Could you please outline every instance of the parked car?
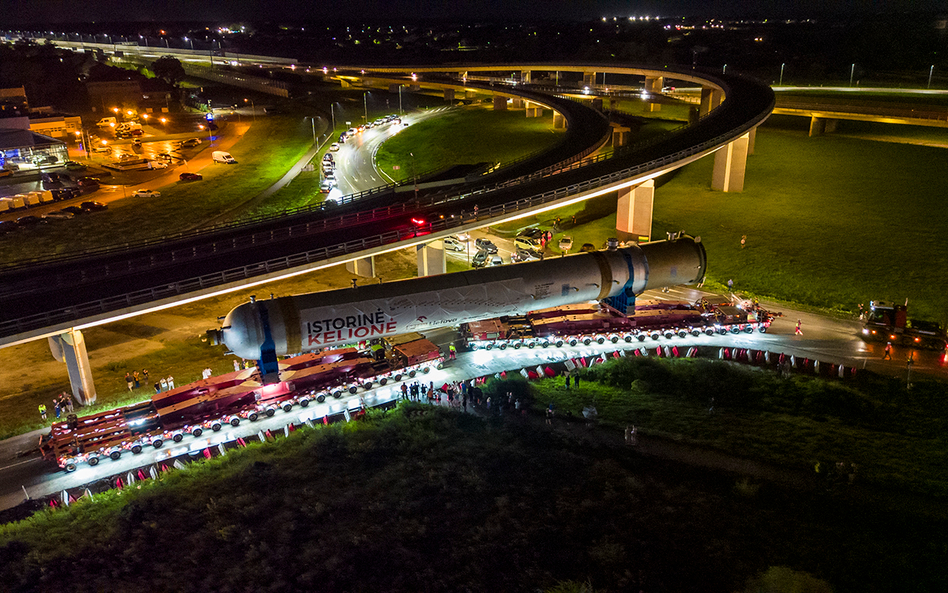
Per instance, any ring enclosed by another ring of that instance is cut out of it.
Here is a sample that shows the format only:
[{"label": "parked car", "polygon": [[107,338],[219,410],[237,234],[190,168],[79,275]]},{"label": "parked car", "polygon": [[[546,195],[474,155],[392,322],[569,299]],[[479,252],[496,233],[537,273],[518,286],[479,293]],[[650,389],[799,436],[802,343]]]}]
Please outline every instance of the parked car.
[{"label": "parked car", "polygon": [[32,226],[42,223],[47,223],[48,221],[38,216],[28,215],[16,219],[16,224],[21,227]]},{"label": "parked car", "polygon": [[131,135],[137,137],[143,136],[144,134],[143,130],[139,128],[135,128],[137,129],[132,129],[130,132]]},{"label": "parked car", "polygon": [[13,231],[18,228],[16,223],[12,221],[0,221],[0,235],[2,235]]},{"label": "parked car", "polygon": [[0,169],[0,178],[11,176],[12,176],[13,172],[11,170],[5,169]]},{"label": "parked car", "polygon": [[59,210],[46,213],[42,218],[53,220],[60,220],[73,218],[75,215],[74,213],[64,210]]},{"label": "parked car", "polygon": [[539,253],[533,250],[523,249],[519,249],[511,255],[511,262],[520,262],[535,261],[541,259]]},{"label": "parked car", "polygon": [[328,171],[330,172],[324,172],[324,177],[325,179],[333,182],[334,183],[336,182],[336,178],[334,172],[332,171]]},{"label": "parked car", "polygon": [[451,236],[444,239],[444,245],[446,249],[451,249],[458,252],[467,250],[467,244],[456,237]]},{"label": "parked car", "polygon": [[536,228],[526,228],[518,232],[517,237],[525,237],[534,239],[538,239],[542,238],[545,232],[540,229]]},{"label": "parked car", "polygon": [[133,192],[132,196],[135,197],[153,198],[157,198],[161,196],[160,192],[155,190],[145,189],[140,189]]},{"label": "parked car", "polygon": [[71,187],[67,187],[65,188],[61,188],[50,190],[54,201],[58,201],[70,199],[76,197],[81,193],[79,189]]},{"label": "parked car", "polygon": [[109,146],[105,145],[98,144],[100,145],[96,145],[92,148],[92,152],[97,153],[111,153],[113,149]]},{"label": "parked car", "polygon": [[65,168],[68,170],[82,170],[86,169],[86,165],[72,160],[69,160],[64,163]]},{"label": "parked car", "polygon": [[181,146],[186,147],[194,147],[199,145],[202,143],[200,139],[196,138],[191,138],[181,142]]},{"label": "parked car", "polygon": [[500,266],[504,264],[504,262],[501,256],[496,254],[490,257],[489,267],[493,267]]},{"label": "parked car", "polygon": [[329,150],[333,152],[338,152],[336,151],[340,150],[340,146],[338,143],[334,143],[330,145],[330,149]]},{"label": "parked car", "polygon": [[88,212],[92,212],[103,211],[108,209],[108,205],[101,202],[95,201],[89,201],[87,202],[83,202],[80,206],[83,211]]},{"label": "parked car", "polygon": [[184,172],[179,175],[179,179],[182,181],[198,181],[203,179],[203,176],[199,173],[188,172]]},{"label": "parked car", "polygon": [[86,213],[86,210],[84,210],[79,206],[69,206],[63,208],[62,211],[74,214],[74,215],[78,215]]},{"label": "parked car", "polygon": [[569,236],[564,236],[559,239],[558,248],[562,251],[568,251],[572,248],[573,244],[573,239]]},{"label": "parked car", "polygon": [[334,182],[328,179],[323,179],[320,184],[320,193],[329,193],[334,186]]},{"label": "parked car", "polygon": [[540,239],[519,236],[515,238],[514,243],[515,248],[520,249],[533,250],[538,251],[542,249],[542,244]]},{"label": "parked car", "polygon": [[477,252],[473,257],[471,263],[472,267],[477,268],[482,268],[486,266],[488,262],[490,256],[487,252],[482,250]]},{"label": "parked car", "polygon": [[333,163],[334,159],[331,153],[325,153],[321,161]]},{"label": "parked car", "polygon": [[172,155],[168,153],[158,153],[156,156],[157,159],[162,160],[167,160],[169,161],[173,159]]},{"label": "parked car", "polygon": [[488,239],[484,238],[479,238],[475,240],[475,245],[477,249],[485,251],[490,254],[495,254],[498,250],[495,244],[491,243],[493,242]]}]

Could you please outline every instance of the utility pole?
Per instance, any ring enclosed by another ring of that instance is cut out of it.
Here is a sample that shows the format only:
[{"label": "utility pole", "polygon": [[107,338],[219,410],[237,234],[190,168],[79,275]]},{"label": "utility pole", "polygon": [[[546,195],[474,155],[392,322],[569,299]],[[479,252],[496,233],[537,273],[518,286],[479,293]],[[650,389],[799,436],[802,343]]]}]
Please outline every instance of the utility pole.
[{"label": "utility pole", "polygon": [[779,81],[778,86],[782,86],[782,82],[784,71],[785,63],[782,63],[781,65]]},{"label": "utility pole", "polygon": [[312,116],[311,118],[313,138],[313,145],[315,146],[317,142],[316,137],[315,124],[316,116]]},{"label": "utility pole", "polygon": [[399,113],[400,117],[403,113],[402,104],[402,85],[399,85],[398,90],[399,88]]},{"label": "utility pole", "polygon": [[851,67],[850,83],[849,86],[852,87],[853,85],[854,72],[854,68],[855,64],[853,63]]},{"label": "utility pole", "polygon": [[368,123],[367,114],[367,92],[364,92],[363,96],[364,100],[364,123],[366,124]]},{"label": "utility pole", "polygon": [[928,80],[927,88],[931,89],[930,88],[931,86],[932,74],[933,76],[934,65],[931,65]]},{"label": "utility pole", "polygon": [[331,111],[332,129],[332,133],[334,134],[336,127],[334,115],[334,104],[331,103],[330,106]]}]

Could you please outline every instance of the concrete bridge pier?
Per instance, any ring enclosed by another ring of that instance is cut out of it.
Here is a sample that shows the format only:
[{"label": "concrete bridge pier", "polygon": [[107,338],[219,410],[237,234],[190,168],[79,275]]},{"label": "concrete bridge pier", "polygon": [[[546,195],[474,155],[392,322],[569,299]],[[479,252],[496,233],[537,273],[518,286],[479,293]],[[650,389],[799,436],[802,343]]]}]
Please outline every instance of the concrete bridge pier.
[{"label": "concrete bridge pier", "polygon": [[450,88],[446,88],[445,90],[444,88],[444,100],[447,102],[453,102],[455,97],[455,90]]},{"label": "concrete bridge pier", "polygon": [[624,241],[631,240],[646,242],[650,240],[653,213],[654,191],[654,180],[650,179],[636,187],[620,189],[617,210],[617,229],[618,238]]},{"label": "concrete bridge pier", "polygon": [[702,117],[707,114],[715,108],[719,106],[724,96],[722,91],[712,88],[702,87],[701,94],[701,101],[699,111],[699,117]]},{"label": "concrete bridge pier", "polygon": [[502,111],[507,109],[507,97],[499,95],[493,95],[493,110]]},{"label": "concrete bridge pier", "polygon": [[822,118],[815,116],[811,116],[809,132],[809,137],[818,136],[827,133],[831,133],[836,131],[838,123],[837,119]]},{"label": "concrete bridge pier", "polygon": [[[659,95],[664,85],[664,77],[659,76],[657,77],[646,77],[645,84],[645,90],[651,95]],[[660,111],[662,103],[649,101],[649,112],[655,112]]]},{"label": "concrete bridge pier", "polygon": [[554,129],[566,129],[566,122],[565,118],[562,113],[557,111],[553,111],[553,125]]},{"label": "concrete bridge pier", "polygon": [[755,150],[756,137],[757,127],[753,127],[748,133],[748,155],[753,155]]},{"label": "concrete bridge pier", "polygon": [[543,110],[542,106],[528,102],[526,105],[526,118],[537,117],[541,117]]},{"label": "concrete bridge pier", "polygon": [[591,107],[596,110],[601,112],[603,109],[603,99],[598,97],[591,100]]},{"label": "concrete bridge pier", "polygon": [[388,88],[389,92],[389,93],[396,94],[399,92],[399,89],[401,85],[397,84],[390,84]]},{"label": "concrete bridge pier", "polygon": [[714,162],[711,189],[728,192],[741,192],[743,189],[750,133],[745,134],[721,148],[714,153]]},{"label": "concrete bridge pier", "polygon": [[[511,101],[512,103],[512,107],[516,109],[524,108],[525,102],[523,98],[519,97],[513,97]],[[526,103],[526,104],[529,109],[529,103]]]},{"label": "concrete bridge pier", "polygon": [[439,240],[427,244],[416,246],[417,255],[418,277],[425,276],[442,274],[446,273],[446,259],[443,241]]},{"label": "concrete bridge pier", "polygon": [[69,331],[48,338],[52,355],[57,361],[66,363],[73,397],[81,405],[92,405],[96,400],[96,391],[94,385],[86,347],[82,333],[78,330],[70,329]]},{"label": "concrete bridge pier", "polygon": [[522,84],[530,84],[532,81],[532,71],[521,71],[520,80]]},{"label": "concrete bridge pier", "polygon": [[625,126],[621,126],[617,124],[612,124],[612,137],[611,141],[614,148],[625,146],[631,141],[631,128]]},{"label": "concrete bridge pier", "polygon": [[374,256],[366,257],[350,261],[345,264],[347,272],[362,277],[372,278],[376,276],[376,270]]},{"label": "concrete bridge pier", "polygon": [[596,80],[596,75],[595,71],[590,73],[583,73],[583,86],[591,87],[595,86]]}]

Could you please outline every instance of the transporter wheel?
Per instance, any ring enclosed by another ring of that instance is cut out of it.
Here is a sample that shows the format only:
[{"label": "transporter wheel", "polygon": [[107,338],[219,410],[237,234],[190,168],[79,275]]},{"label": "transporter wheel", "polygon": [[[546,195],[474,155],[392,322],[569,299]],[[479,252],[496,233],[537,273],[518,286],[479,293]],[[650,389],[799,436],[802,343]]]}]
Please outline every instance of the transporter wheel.
[{"label": "transporter wheel", "polygon": [[529,349],[533,349],[536,347],[536,343],[535,342],[531,342],[527,344],[527,346]]},{"label": "transporter wheel", "polygon": [[688,334],[689,333],[684,330],[679,330],[677,334],[679,338],[685,338]]},{"label": "transporter wheel", "polygon": [[325,394],[320,393],[322,394],[317,395],[316,399],[318,403],[324,403],[326,399],[326,398]]},{"label": "transporter wheel", "polygon": [[388,381],[388,379],[384,377],[379,380],[379,384],[382,386],[386,385]]},{"label": "transporter wheel", "polygon": [[440,370],[444,368],[444,363],[442,362],[438,362],[436,366],[437,369]]},{"label": "transporter wheel", "polygon": [[136,455],[141,453],[143,449],[142,445],[138,444],[136,444],[131,447],[131,452]]},{"label": "transporter wheel", "polygon": [[110,459],[114,460],[112,461],[118,460],[121,456],[121,451],[117,450],[113,450],[109,455]]},{"label": "transporter wheel", "polygon": [[164,442],[162,439],[157,439],[153,441],[152,440],[152,444],[155,449],[158,449],[162,447]]},{"label": "transporter wheel", "polygon": [[727,328],[723,328],[723,327],[718,329],[718,333],[721,335],[726,335],[728,332]]},{"label": "transporter wheel", "polygon": [[766,333],[767,331],[767,327],[765,326],[760,326],[758,329],[759,333]]},{"label": "transporter wheel", "polygon": [[97,466],[100,460],[98,456],[93,456],[88,458],[87,463],[91,466]]},{"label": "transporter wheel", "polygon": [[423,367],[421,370],[423,374],[427,374],[430,372],[431,368],[426,366],[427,367]]},{"label": "transporter wheel", "polygon": [[587,337],[583,339],[583,345],[585,345],[587,346],[591,344],[591,339]]},{"label": "transporter wheel", "polygon": [[494,345],[493,343],[488,343],[485,347],[486,351],[487,349],[488,351],[493,349]]},{"label": "transporter wheel", "polygon": [[288,402],[282,405],[282,410],[287,413],[289,413],[292,409],[292,404]]},{"label": "transporter wheel", "polygon": [[656,341],[660,339],[661,335],[657,332],[652,334],[651,335],[652,340]]},{"label": "transporter wheel", "polygon": [[665,332],[663,335],[664,338],[669,340],[673,338],[675,334],[674,333],[669,331],[670,332]]},{"label": "transporter wheel", "polygon": [[741,331],[739,327],[735,326],[730,328],[730,332],[733,334],[737,334]]},{"label": "transporter wheel", "polygon": [[275,409],[273,408],[267,408],[264,413],[268,417],[272,417],[275,413]]},{"label": "transporter wheel", "polygon": [[173,435],[172,440],[176,443],[180,443],[183,439],[183,434],[179,433],[175,433],[177,434]]},{"label": "transporter wheel", "polygon": [[470,351],[474,351],[478,350],[478,345],[474,343],[472,343],[468,345]]},{"label": "transporter wheel", "polygon": [[507,343],[503,343],[499,345],[500,350],[504,350],[507,348],[508,344]]},{"label": "transporter wheel", "polygon": [[602,344],[605,342],[605,338],[603,337],[598,337],[596,340],[597,343],[601,345]]},{"label": "transporter wheel", "polygon": [[579,343],[578,342],[575,338],[571,338],[568,342],[570,346],[575,346]]},{"label": "transporter wheel", "polygon": [[416,376],[417,372],[417,371],[413,369],[414,370],[409,371],[408,375],[410,377],[408,378],[413,378]]},{"label": "transporter wheel", "polygon": [[555,346],[558,348],[559,348],[563,347],[564,343],[562,340],[558,340],[555,342]]},{"label": "transporter wheel", "polygon": [[348,388],[348,392],[351,394],[356,394],[357,392],[357,387],[353,386],[351,386]]},{"label": "transporter wheel", "polygon": [[551,345],[552,344],[548,341],[544,341],[542,344],[542,347],[545,348],[549,348]]},{"label": "transporter wheel", "polygon": [[248,415],[248,419],[252,422],[256,422],[259,418],[259,416],[257,412],[253,412]]},{"label": "transporter wheel", "polygon": [[301,401],[300,399],[299,405],[304,408],[308,407],[308,406],[310,403],[310,399],[302,399]]},{"label": "transporter wheel", "polygon": [[515,349],[520,349],[522,345],[522,343],[518,342],[513,345],[514,350]]},{"label": "transporter wheel", "polygon": [[402,380],[402,375],[400,374],[396,374],[394,377],[394,381],[396,381],[397,382]]},{"label": "transporter wheel", "polygon": [[77,467],[77,465],[73,462],[67,462],[64,467],[64,470],[68,473],[70,473],[76,471]]},{"label": "transporter wheel", "polygon": [[240,418],[236,417],[233,417],[230,422],[231,426],[236,427],[240,424]]},{"label": "transporter wheel", "polygon": [[610,339],[611,343],[613,343],[614,344],[619,342],[619,337],[617,336],[612,336]]},{"label": "transporter wheel", "polygon": [[220,431],[222,427],[221,423],[217,422],[216,422],[212,424],[211,428],[213,432],[218,432]]},{"label": "transporter wheel", "polygon": [[755,331],[754,330],[753,326],[748,326],[744,328],[745,333],[751,334]]},{"label": "transporter wheel", "polygon": [[704,333],[708,336],[713,336],[714,334],[714,330],[710,328],[708,328],[704,330]]},{"label": "transporter wheel", "polygon": [[200,437],[203,433],[203,428],[199,427],[197,427],[191,432],[192,436],[196,438]]},{"label": "transporter wheel", "polygon": [[641,342],[645,341],[646,337],[646,335],[642,333],[638,333],[640,334],[637,334],[636,338]]},{"label": "transporter wheel", "polygon": [[[337,390],[332,393],[332,397],[335,399],[338,399],[342,397],[342,392],[341,390]],[[269,414],[267,415],[271,415],[273,414]]]},{"label": "transporter wheel", "polygon": [[364,391],[365,390],[367,391],[372,389],[373,385],[374,384],[370,381],[368,381],[363,384]]},{"label": "transporter wheel", "polygon": [[695,337],[698,337],[700,334],[699,330],[695,329],[691,330],[691,335]]},{"label": "transporter wheel", "polygon": [[633,340],[633,336],[631,335],[628,335],[624,336],[624,341],[627,343],[631,343]]}]

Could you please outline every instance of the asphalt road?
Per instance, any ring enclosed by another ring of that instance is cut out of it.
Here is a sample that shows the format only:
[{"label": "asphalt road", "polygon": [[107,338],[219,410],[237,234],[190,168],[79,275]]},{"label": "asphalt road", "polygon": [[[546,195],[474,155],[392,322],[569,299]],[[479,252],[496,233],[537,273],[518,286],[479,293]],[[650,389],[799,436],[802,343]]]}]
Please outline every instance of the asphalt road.
[{"label": "asphalt road", "polygon": [[[296,407],[289,413],[279,412],[272,418],[252,423],[245,421],[238,427],[216,433],[206,433],[199,439],[187,437],[179,444],[169,443],[160,450],[148,449],[138,456],[126,453],[118,461],[106,460],[94,468],[83,464],[76,472],[67,474],[41,459],[37,447],[40,431],[0,441],[0,510],[17,505],[24,499],[23,487],[33,497],[47,496],[65,489],[77,488],[92,481],[187,454],[197,455],[207,447],[215,447],[218,443],[258,434],[262,430],[280,431],[291,421],[296,423],[340,413],[345,409],[359,407],[361,397],[370,407],[397,398],[400,384],[390,384],[369,391],[320,404],[314,402],[307,408]],[[882,361],[882,344],[866,344],[859,337],[860,323],[856,320],[837,319],[799,311],[764,302],[765,308],[785,314],[777,318],[767,333],[688,337],[628,344],[627,348],[645,347],[651,349],[671,343],[681,346],[703,345],[761,349],[871,370],[892,376],[905,377],[908,350],[896,346],[892,360]],[[608,342],[604,345],[496,351],[459,352],[458,359],[442,370],[436,370],[422,377],[437,384],[518,369],[616,350],[616,346]],[[916,351],[913,373],[948,377],[948,366],[943,352]],[[686,287],[676,287],[667,292],[649,291],[641,299],[664,299],[693,301],[706,293]],[[451,328],[427,333],[427,337],[444,349],[457,337]],[[794,335],[797,320],[802,321],[803,335]],[[495,239],[503,253],[505,240]],[[461,252],[452,257],[464,257]]]}]

